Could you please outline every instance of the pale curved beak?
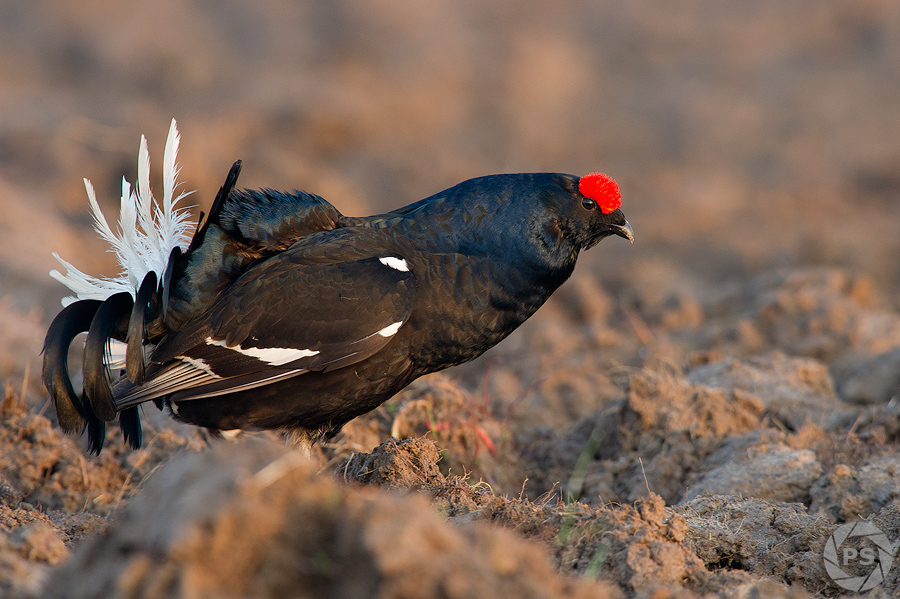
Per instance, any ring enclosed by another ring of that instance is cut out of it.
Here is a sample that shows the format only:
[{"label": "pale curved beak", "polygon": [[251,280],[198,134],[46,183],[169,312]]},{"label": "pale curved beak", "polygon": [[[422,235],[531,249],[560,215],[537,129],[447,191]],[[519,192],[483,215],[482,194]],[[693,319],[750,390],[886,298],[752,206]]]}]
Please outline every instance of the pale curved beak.
[{"label": "pale curved beak", "polygon": [[611,226],[614,233],[619,236],[629,240],[633,245],[634,241],[634,233],[632,228],[626,219],[623,225],[615,225]]}]

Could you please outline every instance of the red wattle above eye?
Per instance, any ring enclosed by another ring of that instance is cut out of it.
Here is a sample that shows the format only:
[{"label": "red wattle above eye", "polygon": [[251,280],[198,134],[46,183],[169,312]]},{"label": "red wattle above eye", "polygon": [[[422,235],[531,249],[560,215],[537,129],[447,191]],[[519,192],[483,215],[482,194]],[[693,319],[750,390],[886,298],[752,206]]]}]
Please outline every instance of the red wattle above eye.
[{"label": "red wattle above eye", "polygon": [[582,195],[597,202],[603,214],[608,214],[621,207],[621,196],[618,185],[613,179],[602,173],[594,172],[580,178],[579,185],[579,190]]}]

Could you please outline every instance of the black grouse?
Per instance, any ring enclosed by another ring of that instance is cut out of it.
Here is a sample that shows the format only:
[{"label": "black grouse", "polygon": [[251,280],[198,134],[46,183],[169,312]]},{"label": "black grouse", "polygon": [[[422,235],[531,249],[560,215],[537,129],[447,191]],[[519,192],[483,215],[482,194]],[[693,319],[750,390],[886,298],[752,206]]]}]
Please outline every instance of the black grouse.
[{"label": "black grouse", "polygon": [[[43,375],[63,430],[88,433],[90,451],[100,453],[107,423],[118,417],[126,442],[137,449],[142,441],[138,405],[151,400],[181,421],[215,430],[283,429],[312,440],[333,435],[348,421],[377,407],[418,377],[474,359],[503,339],[533,314],[572,273],[579,253],[612,234],[633,241],[633,231],[621,212],[618,185],[603,173],[582,177],[553,173],[507,174],[475,178],[397,210],[370,217],[347,217],[322,198],[309,193],[235,190],[241,161],[234,164],[206,219],[189,239],[187,213],[174,206],[186,193],[174,198],[178,133],[173,120],[164,161],[164,198],[156,203],[149,189],[149,157],[142,138],[136,190],[123,180],[122,212],[116,234],[107,223],[86,180],[98,231],[113,244],[125,271],[118,279],[95,279],[59,259],[68,274],[50,273],[77,292],[52,323],[45,339]],[[83,363],[83,393],[76,393],[66,365],[70,344],[81,332],[87,332]]]}]

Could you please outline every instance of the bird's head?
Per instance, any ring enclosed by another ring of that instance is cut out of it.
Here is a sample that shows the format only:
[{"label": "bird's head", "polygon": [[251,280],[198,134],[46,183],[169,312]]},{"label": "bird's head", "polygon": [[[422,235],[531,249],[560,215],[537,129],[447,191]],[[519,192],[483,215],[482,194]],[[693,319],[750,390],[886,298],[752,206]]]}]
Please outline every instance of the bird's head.
[{"label": "bird's head", "polygon": [[502,254],[507,261],[516,261],[519,267],[555,273],[570,273],[580,251],[592,247],[606,236],[617,235],[633,242],[633,231],[620,209],[621,201],[618,184],[605,174],[595,173],[581,177],[557,173],[521,173],[493,175],[471,179],[391,214],[413,217],[414,222],[430,222],[429,237],[433,239],[434,225],[441,225],[440,243],[451,243],[458,251],[472,255]]},{"label": "bird's head", "polygon": [[606,236],[617,235],[633,242],[633,230],[621,211],[621,195],[617,184],[613,179],[602,173],[592,173],[583,177],[560,174],[551,175],[540,196],[544,209],[539,218],[532,225],[535,236],[549,259],[565,263],[574,260],[579,251],[591,248]]}]

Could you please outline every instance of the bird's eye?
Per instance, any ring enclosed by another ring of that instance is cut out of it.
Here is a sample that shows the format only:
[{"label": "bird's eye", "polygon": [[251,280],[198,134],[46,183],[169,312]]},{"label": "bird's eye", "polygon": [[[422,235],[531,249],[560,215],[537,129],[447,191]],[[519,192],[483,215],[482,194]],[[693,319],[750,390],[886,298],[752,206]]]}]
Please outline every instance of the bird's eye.
[{"label": "bird's eye", "polygon": [[582,206],[587,210],[593,210],[597,208],[597,203],[593,199],[589,198],[582,198]]}]

